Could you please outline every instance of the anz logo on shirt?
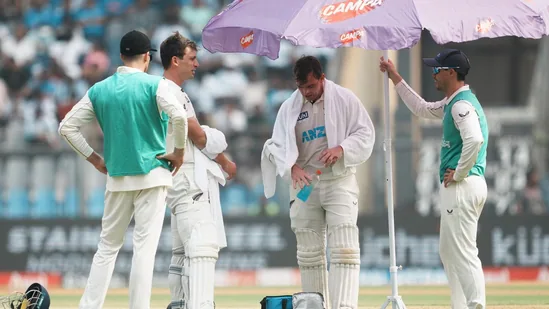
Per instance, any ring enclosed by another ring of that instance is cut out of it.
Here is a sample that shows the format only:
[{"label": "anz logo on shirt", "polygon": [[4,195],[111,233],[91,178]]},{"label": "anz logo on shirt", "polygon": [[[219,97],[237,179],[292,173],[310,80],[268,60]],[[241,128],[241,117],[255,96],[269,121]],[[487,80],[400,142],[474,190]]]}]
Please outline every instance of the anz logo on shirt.
[{"label": "anz logo on shirt", "polygon": [[309,142],[318,138],[326,137],[325,128],[325,126],[320,126],[310,130],[304,131],[303,130],[302,137],[302,143],[304,143]]}]

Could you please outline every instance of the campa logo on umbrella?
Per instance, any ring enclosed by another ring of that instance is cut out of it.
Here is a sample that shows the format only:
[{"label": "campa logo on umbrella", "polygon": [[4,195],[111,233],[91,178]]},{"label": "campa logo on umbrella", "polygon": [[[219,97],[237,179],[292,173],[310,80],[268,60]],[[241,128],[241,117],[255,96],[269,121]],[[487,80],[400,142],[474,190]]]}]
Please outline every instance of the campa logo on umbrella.
[{"label": "campa logo on umbrella", "polygon": [[248,47],[252,44],[254,39],[254,35],[253,30],[247,34],[242,37],[241,36],[240,43],[241,45],[244,49]]},{"label": "campa logo on umbrella", "polygon": [[333,23],[341,22],[358,16],[367,13],[371,11],[377,7],[383,4],[384,0],[349,0],[347,1],[339,2],[323,6],[320,10],[320,18],[323,22],[328,24]]},{"label": "campa logo on umbrella", "polygon": [[365,36],[365,31],[362,29],[356,29],[351,31],[350,31],[340,35],[340,40],[342,44],[347,44],[352,42],[356,40],[360,40],[361,38]]},{"label": "campa logo on umbrella", "polygon": [[490,31],[495,24],[494,20],[491,19],[491,18],[487,18],[489,19],[483,20],[476,25],[476,31],[479,33],[486,33]]}]

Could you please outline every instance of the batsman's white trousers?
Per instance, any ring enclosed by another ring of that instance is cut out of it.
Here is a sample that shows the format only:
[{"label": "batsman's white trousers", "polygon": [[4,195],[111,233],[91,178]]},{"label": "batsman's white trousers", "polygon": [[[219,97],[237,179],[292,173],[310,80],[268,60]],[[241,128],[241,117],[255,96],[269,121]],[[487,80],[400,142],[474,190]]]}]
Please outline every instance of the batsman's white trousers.
[{"label": "batsman's white trousers", "polygon": [[[322,173],[320,181],[313,190],[308,200],[304,202],[296,198],[296,194],[301,189],[295,189],[291,185],[290,194],[290,216],[292,229],[296,236],[297,244],[297,258],[301,276],[302,289],[306,292],[319,292],[323,294],[327,309],[356,309],[358,305],[360,258],[359,235],[357,225],[359,185],[354,174],[349,174],[339,177],[335,177],[330,174]],[[326,240],[330,253],[330,269],[327,273]]]},{"label": "batsman's white trousers", "polygon": [[216,224],[213,217],[208,193],[203,193],[194,181],[194,164],[184,164],[174,179],[174,185],[168,192],[167,203],[172,212],[171,221],[172,243],[172,258],[169,275],[172,308],[177,309],[181,308],[188,309],[210,309],[214,308],[215,265],[218,257],[219,248],[217,242]]},{"label": "batsman's white trousers", "polygon": [[150,309],[150,301],[155,257],[165,215],[165,201],[168,187],[161,186],[142,190],[113,192],[105,191],[105,207],[102,222],[102,229],[97,252],[94,256],[87,284],[79,305],[79,309],[102,309],[112,276],[117,255],[124,242],[124,237],[133,215],[135,224],[133,232],[133,254],[129,285],[129,309]]},{"label": "batsman's white trousers", "polygon": [[485,179],[479,176],[470,176],[461,181],[446,187],[442,184],[440,188],[440,209],[441,213],[439,250],[442,263],[450,285],[452,309],[481,309],[486,307],[485,292],[485,281],[481,262],[479,258],[476,240],[478,221],[487,198],[487,187]]}]

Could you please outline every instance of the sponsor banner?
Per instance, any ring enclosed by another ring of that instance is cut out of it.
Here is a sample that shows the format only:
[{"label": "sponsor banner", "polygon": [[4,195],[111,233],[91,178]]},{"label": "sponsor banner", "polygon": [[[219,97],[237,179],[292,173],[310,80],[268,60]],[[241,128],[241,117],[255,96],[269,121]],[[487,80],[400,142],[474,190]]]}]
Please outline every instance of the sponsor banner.
[{"label": "sponsor banner", "polygon": [[[298,268],[268,268],[256,270],[217,270],[215,276],[216,286],[221,287],[248,286],[277,287],[300,286],[300,274]],[[6,288],[12,291],[23,291],[32,283],[39,282],[48,288],[84,288],[87,279],[86,275],[65,274],[63,277],[59,274],[49,273],[3,272],[0,275],[0,288]],[[549,267],[489,267],[484,269],[486,284],[503,284],[513,282],[549,282]],[[447,280],[443,268],[408,268],[398,271],[398,282],[399,286],[410,285],[447,285]],[[390,285],[390,274],[388,269],[362,269],[360,273],[360,286],[373,286]],[[154,276],[154,287],[159,288],[168,288],[167,274]],[[119,277],[113,277],[110,288],[123,288],[127,287],[126,279]]]},{"label": "sponsor banner", "polygon": [[[81,286],[85,283],[98,242],[101,220],[0,220],[0,272],[43,273],[55,273],[63,276],[63,283],[69,286]],[[221,251],[217,269],[228,272],[219,279],[221,284],[238,285],[253,282],[271,282],[272,277],[291,283],[297,280],[295,272],[278,272],[277,269],[293,269],[297,267],[295,237],[290,228],[288,217],[257,218],[226,218],[225,223],[229,246]],[[545,279],[549,275],[535,271],[527,274],[520,267],[536,268],[549,264],[549,216],[486,216],[481,217],[477,239],[480,258],[494,280],[533,280],[534,275]],[[439,239],[438,234],[439,218],[397,212],[395,216],[396,262],[404,268],[399,274],[399,281],[413,282],[418,281],[441,282],[441,266],[438,250]],[[386,217],[359,217],[361,252],[361,266],[365,271],[374,270],[361,281],[367,285],[369,280],[388,282],[389,254],[389,244]],[[155,281],[162,285],[166,283],[168,270],[171,260],[171,240],[169,220],[166,220],[155,259]],[[117,259],[112,282],[113,287],[126,287],[129,275],[133,250],[131,241],[133,230],[130,226]],[[509,276],[499,271],[490,273],[492,268],[510,270]],[[255,271],[263,269],[271,269],[260,274]]]},{"label": "sponsor banner", "polygon": [[[236,271],[218,270],[216,273],[216,286],[222,287],[231,286],[300,286],[300,276],[298,268],[272,268],[253,271]],[[484,269],[486,283],[491,284],[504,284],[512,282],[549,282],[549,267],[507,267],[499,268],[491,267]],[[448,282],[445,274],[443,268],[409,268],[398,271],[398,283],[400,286],[409,285],[447,285]],[[388,269],[362,269],[360,273],[360,286],[375,286],[390,285],[390,274]]]},{"label": "sponsor banner", "polygon": [[23,292],[33,283],[37,282],[44,286],[46,289],[51,288],[56,288],[60,287],[62,282],[62,278],[61,274],[56,273],[36,272],[20,272],[15,271],[11,272],[0,272],[0,288],[6,288],[11,291],[19,291]]},{"label": "sponsor banner", "polygon": [[505,283],[515,281],[528,281],[549,282],[549,267],[511,267],[497,268],[489,267],[484,269],[485,277],[487,282],[501,283]]},{"label": "sponsor banner", "polygon": [[[398,285],[432,285],[447,284],[447,280],[443,268],[410,268],[408,269],[403,269],[398,272]],[[372,286],[387,285],[391,284],[390,273],[388,269],[362,269],[360,275],[360,286]]]}]

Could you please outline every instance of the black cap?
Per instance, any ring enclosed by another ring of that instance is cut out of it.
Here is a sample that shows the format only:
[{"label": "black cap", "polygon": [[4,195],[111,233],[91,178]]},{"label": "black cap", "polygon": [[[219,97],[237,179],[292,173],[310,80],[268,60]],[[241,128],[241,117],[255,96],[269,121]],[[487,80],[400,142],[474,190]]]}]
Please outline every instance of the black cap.
[{"label": "black cap", "polygon": [[122,55],[129,56],[144,54],[150,51],[157,51],[156,49],[152,49],[150,40],[147,35],[139,31],[133,30],[123,36],[120,42],[120,52]]},{"label": "black cap", "polygon": [[423,60],[424,64],[430,67],[440,67],[453,68],[456,72],[461,73],[466,75],[470,68],[470,63],[468,57],[464,53],[459,50],[455,49],[445,49],[438,54],[433,58],[424,58]]}]

